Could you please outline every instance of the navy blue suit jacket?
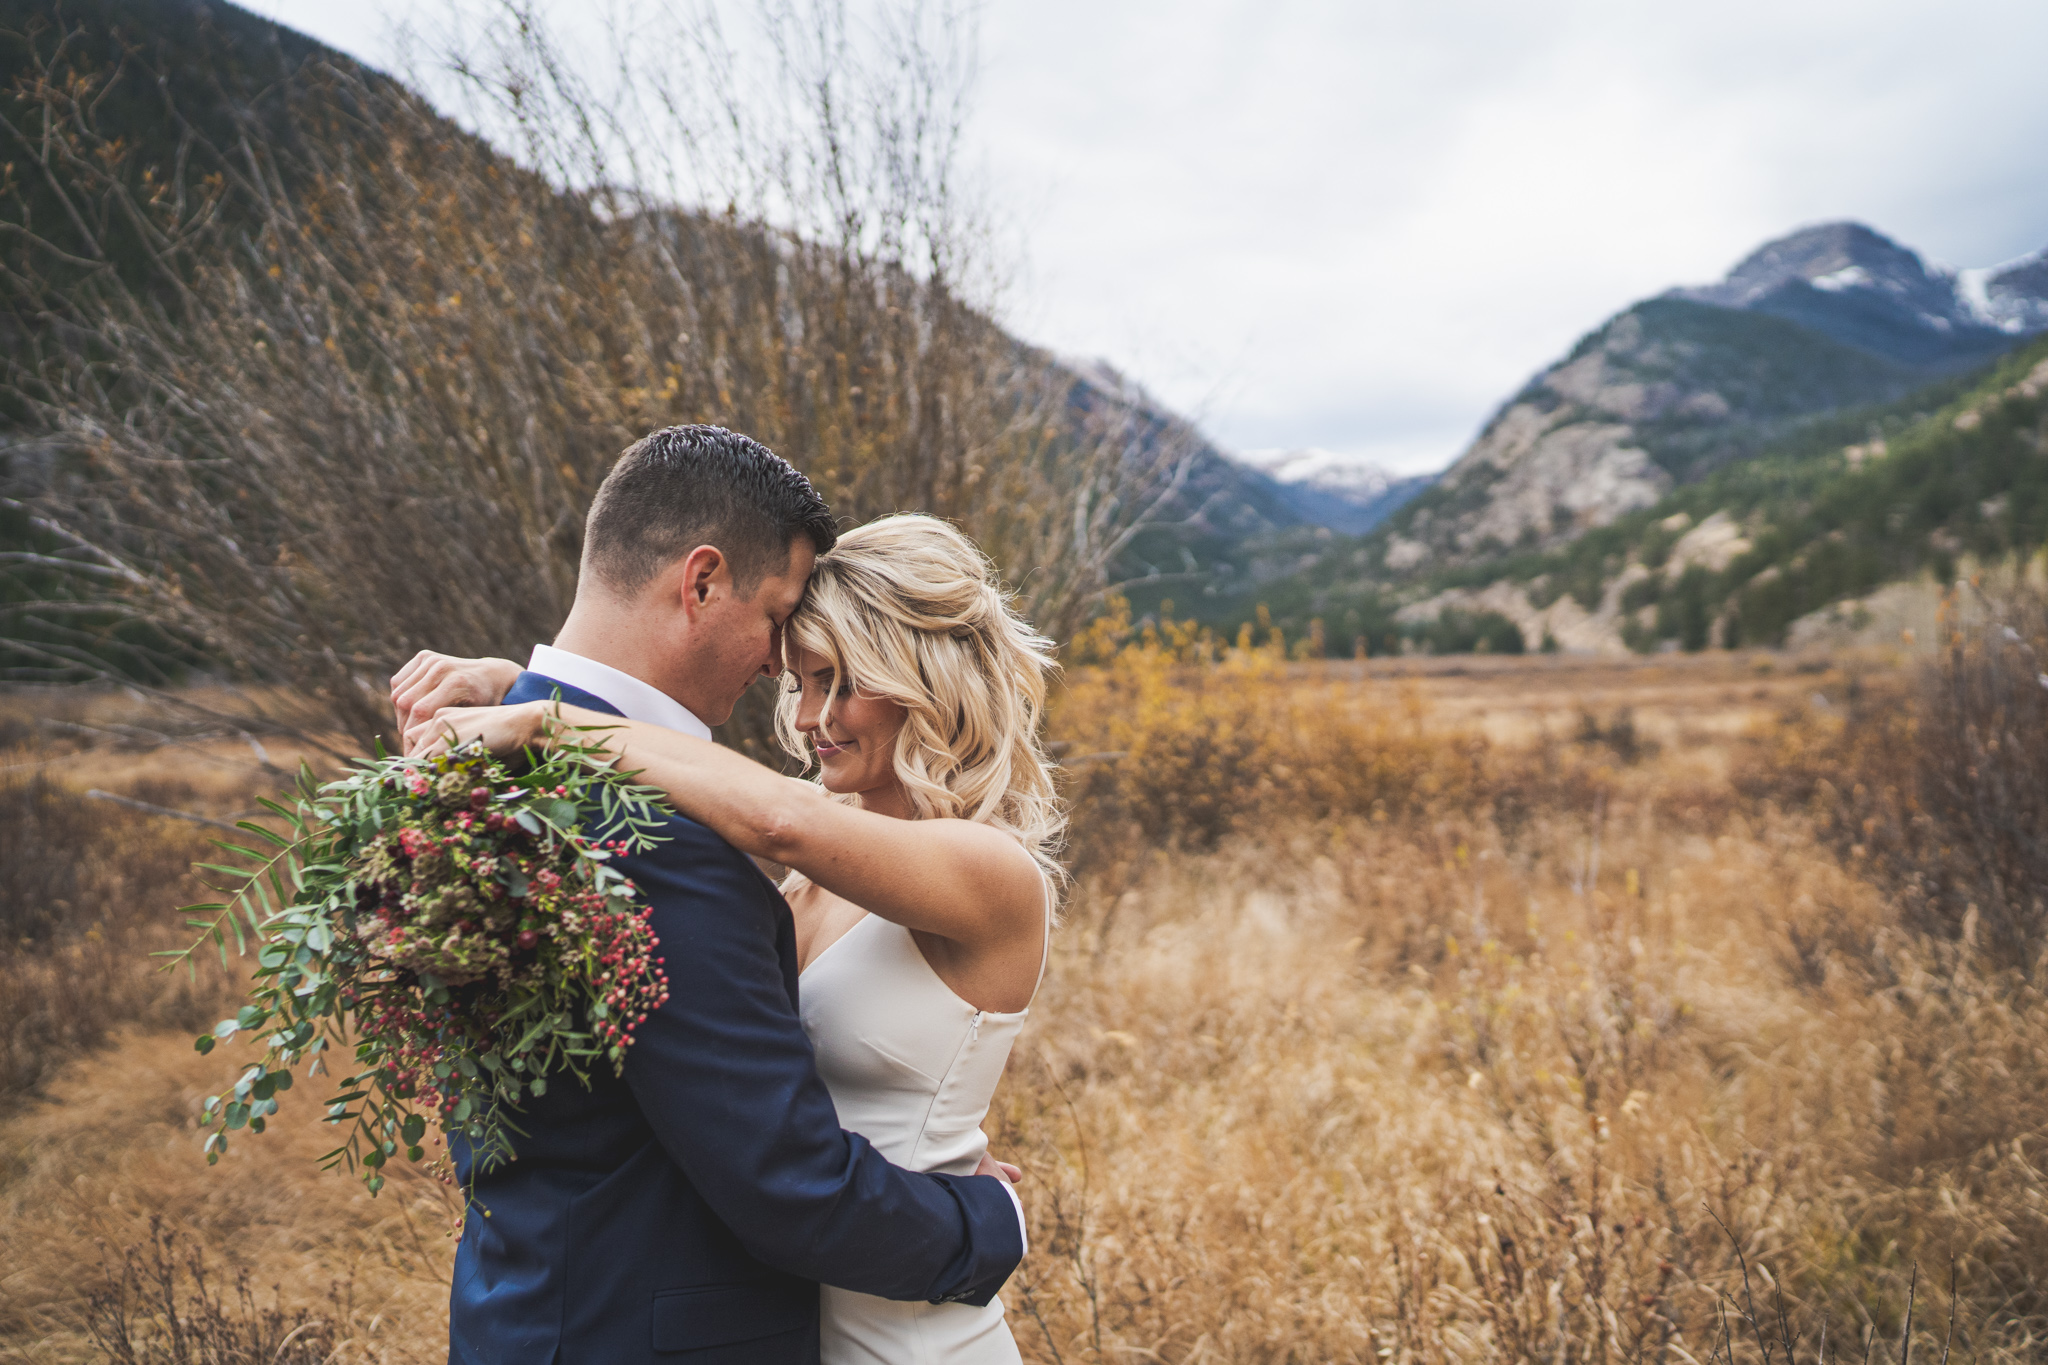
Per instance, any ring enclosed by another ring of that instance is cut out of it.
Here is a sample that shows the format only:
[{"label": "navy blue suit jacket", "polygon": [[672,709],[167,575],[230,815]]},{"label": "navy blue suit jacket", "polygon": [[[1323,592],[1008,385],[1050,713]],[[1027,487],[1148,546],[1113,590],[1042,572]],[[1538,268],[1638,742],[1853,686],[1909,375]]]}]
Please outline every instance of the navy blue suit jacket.
[{"label": "navy blue suit jacket", "polygon": [[[1014,1203],[996,1179],[911,1173],[890,1165],[859,1135],[842,1130],[799,1022],[794,921],[781,895],[747,858],[702,825],[674,816],[660,829],[667,842],[619,864],[646,895],[670,984],[670,1000],[639,1027],[622,1078],[599,1066],[589,1090],[567,1077],[522,1109],[516,1159],[479,1172],[458,1143],[457,1174],[474,1180],[474,1199],[457,1252],[451,1297],[450,1360],[461,1365],[615,1365],[674,1360],[697,1365],[817,1365],[819,1281],[900,1300],[988,1302],[1022,1258],[1022,1238]],[[506,703],[549,698],[618,715],[597,697],[529,672],[507,693]]]}]

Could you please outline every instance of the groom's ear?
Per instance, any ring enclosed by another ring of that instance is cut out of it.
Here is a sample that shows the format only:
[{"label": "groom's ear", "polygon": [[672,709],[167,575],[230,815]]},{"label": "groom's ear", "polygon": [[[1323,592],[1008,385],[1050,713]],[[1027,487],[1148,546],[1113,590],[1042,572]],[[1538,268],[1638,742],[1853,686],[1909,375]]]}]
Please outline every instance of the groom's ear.
[{"label": "groom's ear", "polygon": [[702,545],[692,550],[684,559],[681,588],[685,610],[706,606],[719,594],[731,592],[733,584],[729,561],[716,546]]}]

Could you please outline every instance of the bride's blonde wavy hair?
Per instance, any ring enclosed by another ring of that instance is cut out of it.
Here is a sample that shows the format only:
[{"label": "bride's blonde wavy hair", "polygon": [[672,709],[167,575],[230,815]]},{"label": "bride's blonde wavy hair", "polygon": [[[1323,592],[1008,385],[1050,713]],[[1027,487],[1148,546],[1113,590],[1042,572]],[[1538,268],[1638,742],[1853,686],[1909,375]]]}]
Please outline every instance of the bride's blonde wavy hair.
[{"label": "bride's blonde wavy hair", "polygon": [[[929,515],[899,514],[877,519],[842,535],[832,550],[819,557],[806,596],[785,629],[790,656],[805,649],[828,661],[834,675],[824,715],[847,680],[861,695],[887,697],[908,713],[895,742],[894,769],[918,818],[953,817],[987,823],[1016,837],[1056,883],[1063,875],[1056,858],[1065,824],[1040,734],[1054,647],[1021,618],[985,556],[958,529]],[[808,764],[814,753],[795,725],[800,696],[786,690],[777,707],[776,730],[785,751]]]}]

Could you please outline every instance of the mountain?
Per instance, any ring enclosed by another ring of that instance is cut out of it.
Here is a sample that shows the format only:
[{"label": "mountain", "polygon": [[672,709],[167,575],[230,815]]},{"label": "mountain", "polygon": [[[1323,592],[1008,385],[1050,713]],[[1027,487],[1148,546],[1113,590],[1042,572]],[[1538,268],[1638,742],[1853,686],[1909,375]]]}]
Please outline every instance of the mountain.
[{"label": "mountain", "polygon": [[1796,643],[1833,636],[1896,644],[1902,625],[1927,636],[1940,588],[1954,582],[1961,567],[2026,561],[2048,544],[2048,337],[2041,336],[1968,379],[1946,381],[1902,403],[1829,418],[1759,458],[1726,468],[1559,550],[1501,562],[1493,571],[1437,584],[1397,610],[1397,618],[1420,626],[1446,613],[1496,612],[1517,624],[1531,648],[1550,638],[1566,649],[1598,652]]},{"label": "mountain", "polygon": [[1997,267],[1959,272],[1957,288],[1977,316],[2010,333],[2027,333],[2048,330],[2048,248]]},{"label": "mountain", "polygon": [[1159,582],[1212,574],[1220,561],[1226,574],[1235,548],[1302,524],[1303,520],[1278,481],[1233,459],[1190,422],[1105,360],[1040,354],[1039,362],[1054,368],[1068,383],[1067,405],[1076,429],[1097,439],[1114,439],[1148,462],[1168,448],[1186,460],[1180,484],[1154,512],[1154,524],[1135,537],[1120,566],[1121,577]]},{"label": "mountain", "polygon": [[2048,324],[2048,252],[1987,270],[1956,273],[1929,266],[1914,252],[1857,223],[1809,227],[1757,249],[1717,284],[1668,292],[1630,307],[1595,330],[1508,401],[1434,487],[1392,517],[1379,560],[1396,575],[1481,563],[1509,552],[1555,548],[1781,441],[1804,420],[1853,407],[1892,402],[1941,377],[1982,365]]},{"label": "mountain", "polygon": [[[1296,526],[1243,545],[1232,558],[1241,575],[1212,581],[1178,604],[1228,636],[1246,621],[1269,621],[1293,639],[1322,639],[1327,650],[1556,648],[1592,652],[1788,643],[1854,630],[1896,641],[1901,628],[1931,625],[1930,583],[1949,580],[1960,564],[2023,560],[2048,542],[2048,250],[1989,268],[1948,272],[1860,224],[1824,224],[1764,245],[1714,285],[1670,290],[1611,317],[1507,400],[1453,467],[1373,532],[1356,537]],[[1317,462],[1271,455],[1266,466],[1306,484]]]},{"label": "mountain", "polygon": [[1179,600],[1200,620],[1230,636],[1244,621],[1266,620],[1294,641],[1320,639],[1339,652],[1420,649],[1444,652],[1556,649],[1581,653],[1799,644],[1832,639],[1896,645],[1905,629],[1931,640],[1941,588],[1963,571],[2030,560],[2048,545],[2048,338],[2040,335],[1976,372],[1939,379],[1901,400],[1815,417],[1753,458],[1732,463],[1560,546],[1395,578],[1375,568],[1382,539],[1284,531],[1240,552],[1248,576],[1236,591]]},{"label": "mountain", "polygon": [[1858,223],[1831,223],[1805,229],[1756,250],[1716,285],[1670,291],[1670,297],[1781,317],[1842,343],[1919,369],[1963,368],[2009,347],[2013,334],[2024,331],[2025,302],[2013,311],[2014,326],[1998,325],[1989,306],[1991,288],[2000,287],[2002,303],[2012,282],[2004,273],[1985,279],[1983,312],[1966,296],[1957,274],[1930,268],[1917,254]]},{"label": "mountain", "polygon": [[1281,496],[1303,522],[1350,534],[1366,534],[1435,482],[1435,475],[1398,476],[1367,458],[1314,448],[1253,450],[1236,454],[1235,461],[1268,477],[1278,485]]}]

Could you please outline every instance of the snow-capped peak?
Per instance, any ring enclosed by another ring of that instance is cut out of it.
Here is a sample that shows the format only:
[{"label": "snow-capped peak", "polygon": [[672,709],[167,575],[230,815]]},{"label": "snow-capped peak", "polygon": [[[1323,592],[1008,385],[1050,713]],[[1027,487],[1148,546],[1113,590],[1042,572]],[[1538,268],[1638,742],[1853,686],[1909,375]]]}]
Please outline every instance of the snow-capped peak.
[{"label": "snow-capped peak", "polygon": [[1385,493],[1399,478],[1366,456],[1338,452],[1317,448],[1270,448],[1242,452],[1237,457],[1240,462],[1267,475],[1282,484],[1303,485],[1356,498],[1373,498]]},{"label": "snow-capped peak", "polygon": [[1860,265],[1851,265],[1813,278],[1810,282],[1814,287],[1830,292],[1839,292],[1847,289],[1870,286],[1874,283],[1869,271]]},{"label": "snow-capped peak", "polygon": [[1999,265],[1961,270],[1956,277],[1957,294],[1962,304],[1975,319],[2009,333],[2017,334],[2048,329],[2048,248]]}]

